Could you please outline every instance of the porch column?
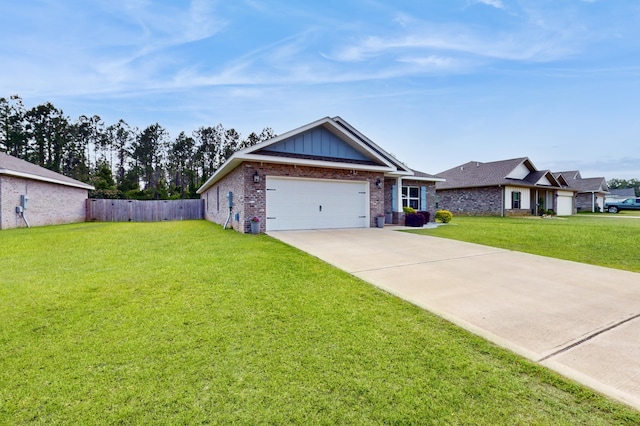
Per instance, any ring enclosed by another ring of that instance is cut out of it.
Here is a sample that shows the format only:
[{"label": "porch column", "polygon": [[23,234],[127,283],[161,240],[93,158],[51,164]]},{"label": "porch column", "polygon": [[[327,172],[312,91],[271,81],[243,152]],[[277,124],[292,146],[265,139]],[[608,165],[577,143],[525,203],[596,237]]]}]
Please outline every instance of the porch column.
[{"label": "porch column", "polygon": [[403,212],[402,203],[402,177],[398,177],[396,180],[396,206],[394,206],[394,211],[399,212]]}]

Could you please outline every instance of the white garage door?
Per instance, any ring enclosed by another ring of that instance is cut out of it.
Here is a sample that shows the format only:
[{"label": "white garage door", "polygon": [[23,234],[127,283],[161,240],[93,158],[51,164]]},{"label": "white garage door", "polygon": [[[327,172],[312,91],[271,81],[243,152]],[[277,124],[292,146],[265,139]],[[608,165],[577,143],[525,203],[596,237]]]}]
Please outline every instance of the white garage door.
[{"label": "white garage door", "polygon": [[573,214],[573,193],[565,191],[558,191],[557,202],[557,209],[556,214],[559,216],[567,216]]},{"label": "white garage door", "polygon": [[369,226],[369,187],[368,182],[354,181],[341,181],[274,177],[267,177],[266,182],[266,227],[267,231],[311,229],[350,228],[361,228]]}]

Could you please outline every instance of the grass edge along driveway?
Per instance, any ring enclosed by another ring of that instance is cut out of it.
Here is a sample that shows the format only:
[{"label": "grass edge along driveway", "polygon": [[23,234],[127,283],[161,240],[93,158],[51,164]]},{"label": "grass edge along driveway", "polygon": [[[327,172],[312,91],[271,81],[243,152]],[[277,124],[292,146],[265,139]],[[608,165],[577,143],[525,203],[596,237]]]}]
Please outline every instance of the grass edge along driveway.
[{"label": "grass edge along driveway", "polygon": [[640,272],[640,246],[637,241],[640,230],[640,218],[628,216],[623,217],[601,214],[583,214],[569,217],[555,217],[550,219],[535,217],[454,217],[451,223],[433,229],[403,230],[409,232],[451,239],[561,259],[636,272]]},{"label": "grass edge along driveway", "polygon": [[325,424],[640,424],[640,413],[536,365],[268,236],[242,235],[204,221],[141,224],[87,223],[52,227],[2,231],[0,259],[0,345],[0,424],[229,424],[286,423]]}]

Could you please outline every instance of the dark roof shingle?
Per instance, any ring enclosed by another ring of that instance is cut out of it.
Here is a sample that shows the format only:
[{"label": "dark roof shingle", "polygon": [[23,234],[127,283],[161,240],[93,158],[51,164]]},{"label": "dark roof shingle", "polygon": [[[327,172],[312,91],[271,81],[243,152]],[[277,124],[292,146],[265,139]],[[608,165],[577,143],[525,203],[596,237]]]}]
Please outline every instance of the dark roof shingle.
[{"label": "dark roof shingle", "polygon": [[93,189],[93,186],[87,184],[31,163],[4,153],[0,151],[0,174],[10,175],[51,182],[63,185],[83,188],[88,189]]}]

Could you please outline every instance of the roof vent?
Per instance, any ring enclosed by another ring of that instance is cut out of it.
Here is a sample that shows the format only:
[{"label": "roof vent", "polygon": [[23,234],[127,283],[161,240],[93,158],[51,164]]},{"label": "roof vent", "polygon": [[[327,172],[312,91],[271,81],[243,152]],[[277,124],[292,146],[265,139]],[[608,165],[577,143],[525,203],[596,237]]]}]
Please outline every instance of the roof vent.
[{"label": "roof vent", "polygon": [[476,167],[479,167],[480,166],[480,162],[477,162],[476,165]]},{"label": "roof vent", "polygon": [[464,166],[462,166],[461,165],[460,170],[464,170]]}]

